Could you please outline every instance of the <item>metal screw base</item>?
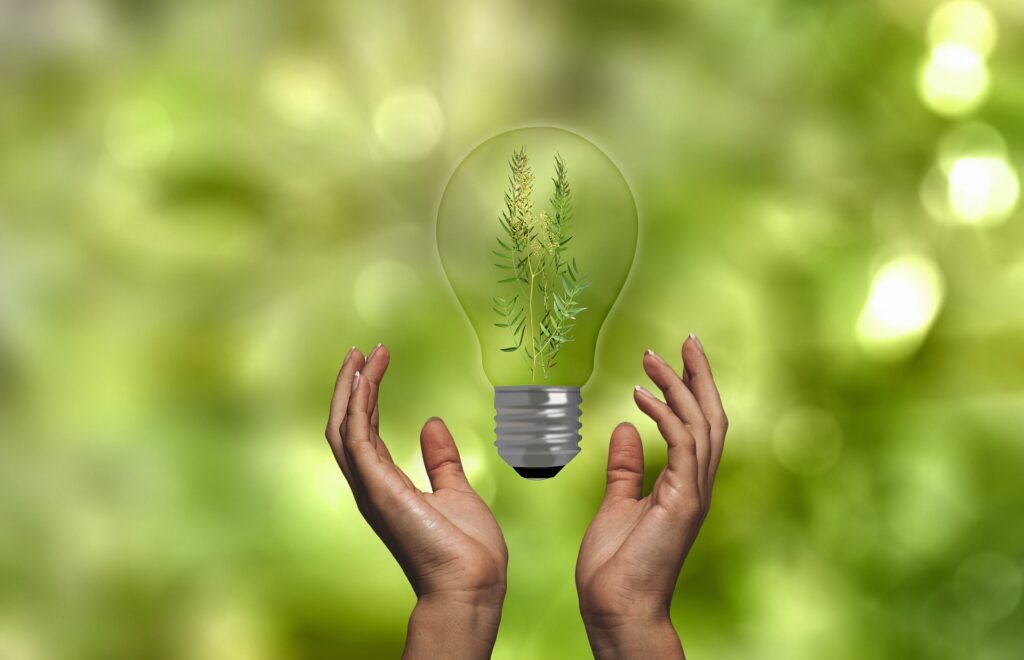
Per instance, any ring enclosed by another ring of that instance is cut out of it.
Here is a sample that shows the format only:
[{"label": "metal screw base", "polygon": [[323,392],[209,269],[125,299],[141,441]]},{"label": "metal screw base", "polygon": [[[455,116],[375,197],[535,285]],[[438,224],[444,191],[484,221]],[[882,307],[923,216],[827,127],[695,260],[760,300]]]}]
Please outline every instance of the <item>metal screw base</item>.
[{"label": "metal screw base", "polygon": [[553,477],[580,451],[580,407],[582,400],[579,387],[547,386],[495,386],[496,436],[495,445],[500,456],[523,477],[538,480]]}]

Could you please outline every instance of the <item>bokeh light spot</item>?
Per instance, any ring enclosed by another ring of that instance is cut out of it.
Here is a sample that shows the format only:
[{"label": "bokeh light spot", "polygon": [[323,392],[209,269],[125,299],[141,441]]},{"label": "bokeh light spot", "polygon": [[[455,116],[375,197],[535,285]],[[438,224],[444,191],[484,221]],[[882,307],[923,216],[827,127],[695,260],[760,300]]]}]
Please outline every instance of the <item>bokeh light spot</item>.
[{"label": "bokeh light spot", "polygon": [[383,327],[394,321],[394,314],[400,309],[403,300],[407,300],[414,295],[417,284],[416,274],[410,266],[394,260],[385,259],[370,264],[357,276],[354,291],[354,302],[356,310],[363,319],[375,325]]},{"label": "bokeh light spot", "polygon": [[1019,178],[1009,160],[1006,143],[999,131],[984,123],[975,121],[958,125],[943,137],[939,147],[937,163],[926,175],[921,184],[921,200],[930,215],[943,222],[959,222],[969,224],[994,224],[1006,219],[1014,210],[1019,196]]},{"label": "bokeh light spot", "polygon": [[0,658],[7,660],[39,660],[50,657],[49,653],[45,653],[38,640],[25,621],[15,619],[8,621],[0,621]]},{"label": "bokeh light spot", "polygon": [[954,592],[961,607],[974,618],[985,621],[995,621],[1005,617],[1015,610],[1019,603],[1024,589],[1024,575],[1018,566],[1001,554],[993,552],[985,552],[973,556],[964,561],[957,570],[954,580]]},{"label": "bokeh light spot", "polygon": [[936,264],[929,258],[918,255],[907,255],[888,261],[876,274],[870,288],[868,298],[857,322],[857,338],[863,349],[877,357],[887,358],[904,356],[916,349],[930,328],[941,306],[944,295],[944,280]]},{"label": "bokeh light spot", "polygon": [[1016,172],[1004,159],[993,157],[966,157],[956,160],[951,166],[948,177],[948,202],[955,218],[966,223],[997,222],[1009,216],[1016,204],[1019,193],[1019,184]]},{"label": "bokeh light spot", "polygon": [[990,10],[980,3],[969,0],[956,0],[939,6],[933,14],[929,22],[928,31],[929,40],[932,44],[947,43],[960,44],[986,56],[992,52],[997,40],[997,24]]},{"label": "bokeh light spot", "polygon": [[262,82],[262,91],[267,104],[285,120],[297,126],[314,126],[323,123],[339,105],[338,92],[330,70],[320,62],[288,57],[275,60],[268,68]]},{"label": "bokeh light spot", "polygon": [[414,160],[424,157],[438,145],[442,135],[444,123],[443,113],[436,98],[429,90],[422,88],[411,88],[397,91],[386,97],[379,105],[374,113],[373,124],[374,134],[379,145],[387,156],[400,160]]},{"label": "bokeh light spot", "polygon": [[826,411],[810,407],[792,409],[781,417],[774,428],[772,439],[772,446],[777,460],[786,468],[797,473],[809,475],[820,474],[834,464],[841,452],[842,436],[840,426],[834,417]]},{"label": "bokeh light spot", "polygon": [[956,125],[952,130],[945,134],[940,142],[938,156],[938,165],[947,176],[955,161],[967,156],[982,157],[1006,157],[1007,153],[1006,141],[998,130],[987,124],[979,121],[971,121]]},{"label": "bokeh light spot", "polygon": [[919,92],[925,105],[938,114],[945,116],[961,116],[974,110],[985,100],[990,84],[990,76],[982,54],[972,48],[959,43],[943,42],[933,47],[929,58],[922,70],[919,79]]},{"label": "bokeh light spot", "polygon": [[157,164],[165,159],[170,153],[174,143],[174,127],[170,117],[161,104],[148,100],[139,100],[126,103],[114,109],[109,118],[106,127],[106,142],[108,150],[115,161],[122,166],[132,168],[142,168]]},{"label": "bokeh light spot", "polygon": [[265,617],[256,612],[253,601],[207,586],[211,593],[204,597],[205,602],[192,604],[196,608],[188,613],[185,633],[181,638],[186,656],[200,660],[208,659],[229,660],[242,659],[257,660],[276,657]]}]

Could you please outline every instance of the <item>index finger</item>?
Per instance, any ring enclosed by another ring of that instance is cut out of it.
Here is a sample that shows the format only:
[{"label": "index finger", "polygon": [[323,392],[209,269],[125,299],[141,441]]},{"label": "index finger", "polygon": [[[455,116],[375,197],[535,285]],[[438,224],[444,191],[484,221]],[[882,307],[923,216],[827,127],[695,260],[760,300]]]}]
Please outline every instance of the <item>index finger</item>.
[{"label": "index finger", "polygon": [[341,426],[344,420],[352,388],[353,375],[362,367],[364,361],[362,353],[354,345],[346,355],[337,377],[330,405],[329,414],[325,435],[336,456],[342,463],[344,455],[341,444]]},{"label": "index finger", "polygon": [[375,431],[379,431],[379,415],[378,406],[379,388],[390,362],[390,354],[387,348],[382,344],[378,344],[368,356],[360,375],[367,380],[370,386],[370,398],[369,402],[370,422]]},{"label": "index finger", "polygon": [[705,352],[698,338],[692,332],[683,345],[682,350],[685,367],[690,380],[691,388],[710,427],[711,454],[710,458],[709,477],[712,483],[723,452],[725,436],[728,429],[728,420]]},{"label": "index finger", "polygon": [[[370,426],[368,413],[369,385],[359,372],[356,372],[351,385],[352,390],[341,432],[343,450],[352,473],[367,497],[372,501],[382,493],[388,491],[389,481],[398,477],[397,469],[390,461],[386,461],[377,449]],[[411,482],[399,484],[398,490],[405,490],[406,485],[411,486]]]}]

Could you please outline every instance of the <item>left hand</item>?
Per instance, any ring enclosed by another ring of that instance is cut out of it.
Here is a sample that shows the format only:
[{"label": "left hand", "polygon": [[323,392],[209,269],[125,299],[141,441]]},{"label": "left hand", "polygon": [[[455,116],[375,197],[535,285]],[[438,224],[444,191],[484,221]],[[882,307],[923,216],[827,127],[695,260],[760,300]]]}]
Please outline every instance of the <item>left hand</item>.
[{"label": "left hand", "polygon": [[421,492],[394,462],[379,433],[378,390],[391,356],[381,344],[365,359],[355,347],[348,353],[337,378],[325,436],[353,493],[359,510],[401,566],[419,599],[410,622],[405,656],[442,657],[487,657],[494,643],[506,588],[507,548],[501,531],[489,508],[469,485],[453,438],[440,418],[427,420],[420,437],[424,464],[433,492]]}]

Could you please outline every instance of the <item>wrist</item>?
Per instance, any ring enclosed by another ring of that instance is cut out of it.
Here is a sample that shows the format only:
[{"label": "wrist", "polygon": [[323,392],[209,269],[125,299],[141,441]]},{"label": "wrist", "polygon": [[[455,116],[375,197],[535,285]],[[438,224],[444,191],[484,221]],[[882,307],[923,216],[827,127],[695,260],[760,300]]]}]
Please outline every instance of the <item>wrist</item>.
[{"label": "wrist", "polygon": [[495,641],[500,620],[504,594],[475,592],[467,593],[429,594],[420,597],[410,616],[404,658],[435,658],[439,657],[484,658],[489,657]]},{"label": "wrist", "polygon": [[584,622],[588,638],[595,658],[635,658],[639,657],[684,658],[681,642],[668,614],[657,616],[584,616]]}]

